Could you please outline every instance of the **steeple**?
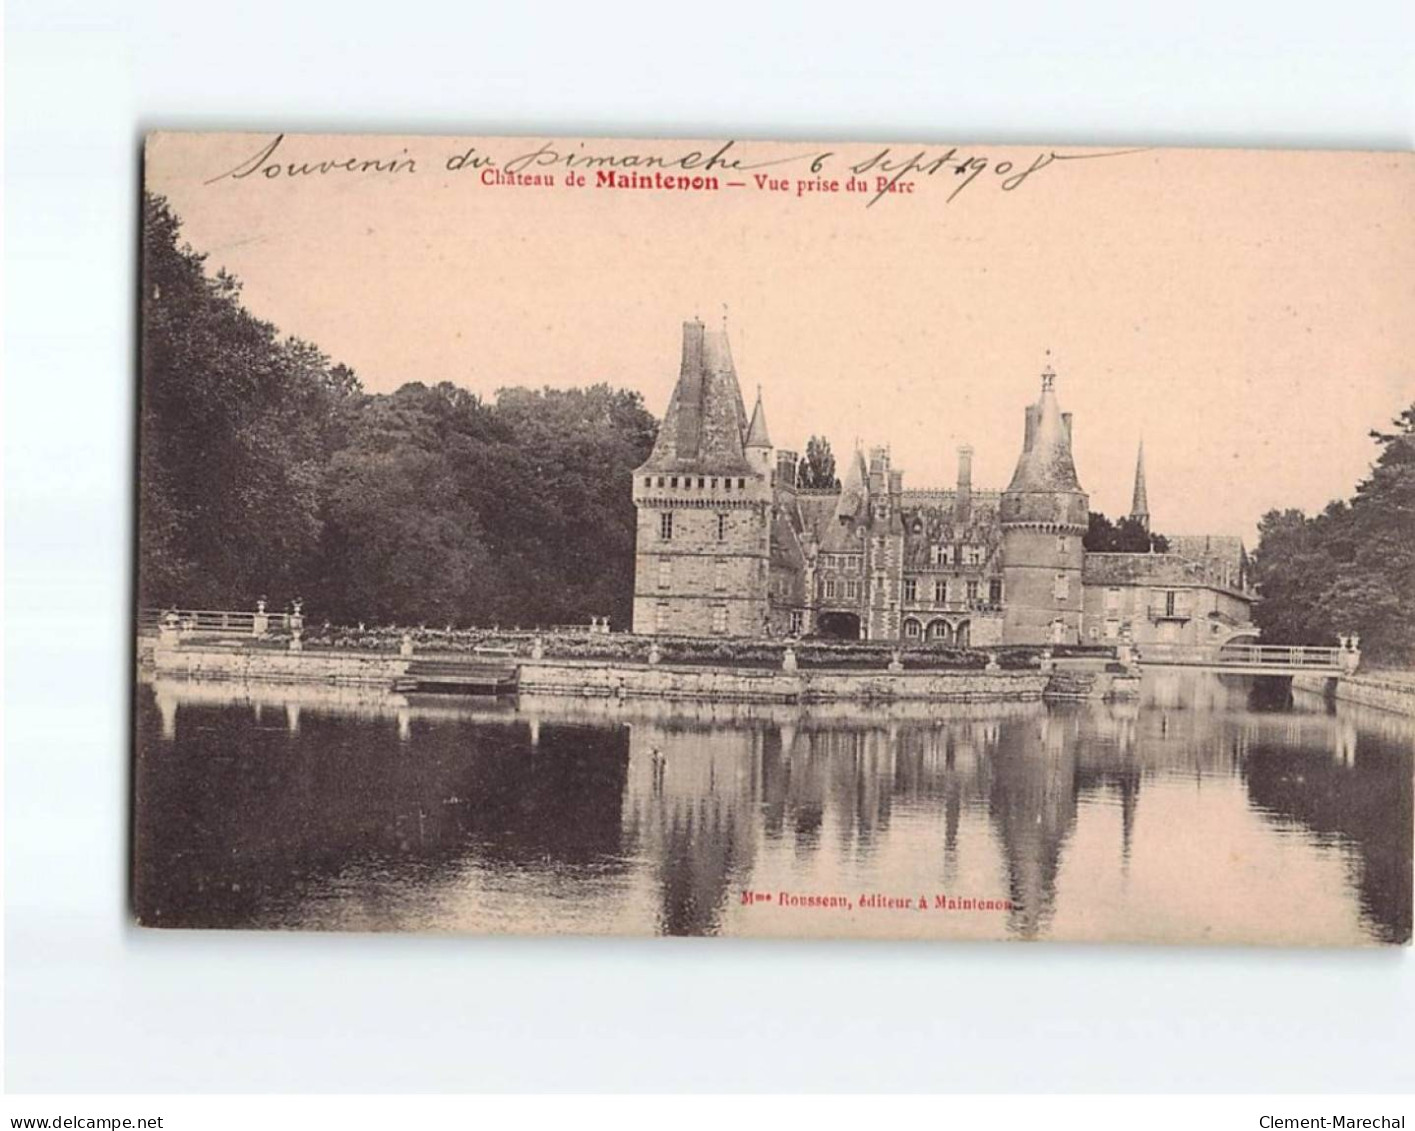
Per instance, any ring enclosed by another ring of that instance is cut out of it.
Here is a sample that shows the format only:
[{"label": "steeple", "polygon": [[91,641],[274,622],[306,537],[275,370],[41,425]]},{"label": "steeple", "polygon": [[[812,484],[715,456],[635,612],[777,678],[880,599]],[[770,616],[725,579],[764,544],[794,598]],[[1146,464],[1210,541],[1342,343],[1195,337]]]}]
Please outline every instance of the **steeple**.
[{"label": "steeple", "polygon": [[1138,450],[1130,518],[1139,523],[1148,533],[1150,526],[1150,514],[1148,504],[1144,462],[1144,446],[1142,437]]}]

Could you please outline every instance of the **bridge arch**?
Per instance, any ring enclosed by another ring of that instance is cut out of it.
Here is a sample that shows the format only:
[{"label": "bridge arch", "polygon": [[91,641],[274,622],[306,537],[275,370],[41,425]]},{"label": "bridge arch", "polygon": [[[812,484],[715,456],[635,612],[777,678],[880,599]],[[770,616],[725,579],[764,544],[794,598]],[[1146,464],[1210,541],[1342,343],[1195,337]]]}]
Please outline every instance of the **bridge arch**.
[{"label": "bridge arch", "polygon": [[1219,648],[1229,645],[1255,645],[1260,643],[1259,632],[1256,628],[1245,628],[1232,631],[1228,635],[1221,638],[1216,642]]}]

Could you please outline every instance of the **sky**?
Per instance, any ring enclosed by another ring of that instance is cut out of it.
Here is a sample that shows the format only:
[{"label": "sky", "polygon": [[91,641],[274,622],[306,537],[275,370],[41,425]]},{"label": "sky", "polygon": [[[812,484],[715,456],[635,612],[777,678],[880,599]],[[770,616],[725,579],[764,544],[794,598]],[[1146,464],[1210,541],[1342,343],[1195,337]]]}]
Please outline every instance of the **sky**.
[{"label": "sky", "polygon": [[[500,386],[613,384],[642,392],[648,410],[661,417],[677,375],[682,321],[726,322],[748,407],[760,386],[774,444],[802,452],[810,434],[827,435],[837,452],[887,443],[908,487],[951,486],[961,443],[973,446],[975,486],[1005,487],[1020,449],[1024,412],[1050,363],[1062,409],[1074,413],[1074,457],[1093,509],[1115,516],[1128,512],[1137,444],[1143,436],[1153,527],[1161,532],[1239,534],[1252,546],[1258,517],[1275,506],[1314,510],[1353,491],[1377,452],[1368,435],[1415,401],[1415,161],[1410,154],[1157,149],[1115,153],[953,144],[735,142],[723,157],[759,168],[717,169],[718,191],[623,190],[568,183],[564,162],[524,168],[555,179],[553,186],[493,185],[487,169],[447,169],[448,158],[470,152],[503,174],[528,153],[707,157],[727,142],[286,135],[268,135],[159,134],[148,140],[145,184],[171,201],[192,247],[241,280],[247,309],[354,368],[368,391],[389,391],[408,381],[450,381],[490,398]],[[897,190],[874,199],[884,161],[952,157],[935,172],[904,171]],[[352,159],[399,164],[399,169],[291,174],[289,166]],[[852,168],[874,160],[864,193],[845,191]],[[803,190],[818,156],[826,189]]]}]

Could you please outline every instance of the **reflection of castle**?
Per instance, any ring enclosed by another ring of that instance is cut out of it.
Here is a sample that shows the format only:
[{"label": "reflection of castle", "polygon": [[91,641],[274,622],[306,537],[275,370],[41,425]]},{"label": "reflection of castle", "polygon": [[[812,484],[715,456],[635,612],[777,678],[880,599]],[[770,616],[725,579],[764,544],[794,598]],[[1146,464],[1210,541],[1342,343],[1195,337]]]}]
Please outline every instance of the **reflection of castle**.
[{"label": "reflection of castle", "polygon": [[[962,644],[1096,642],[1128,635],[1138,642],[1220,643],[1250,629],[1247,558],[1238,539],[1213,536],[1175,539],[1166,554],[1095,554],[1083,549],[1090,504],[1073,463],[1071,414],[1060,412],[1050,368],[1043,375],[1041,397],[1026,409],[1024,443],[1012,480],[1005,490],[973,488],[970,447],[960,448],[957,487],[907,491],[886,447],[849,456],[840,488],[808,489],[797,487],[797,455],[772,448],[760,395],[748,419],[726,333],[685,322],[680,374],[652,454],[634,474],[633,497],[638,511],[634,631],[649,634],[757,636],[811,634],[882,640],[938,640]],[[1149,527],[1143,461],[1137,467],[1132,517]]]}]

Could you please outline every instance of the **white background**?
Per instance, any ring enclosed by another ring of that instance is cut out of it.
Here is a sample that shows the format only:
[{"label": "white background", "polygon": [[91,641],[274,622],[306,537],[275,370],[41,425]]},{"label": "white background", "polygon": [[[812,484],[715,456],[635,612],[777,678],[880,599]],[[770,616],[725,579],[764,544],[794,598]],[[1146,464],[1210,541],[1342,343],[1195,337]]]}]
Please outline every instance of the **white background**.
[{"label": "white background", "polygon": [[125,925],[135,265],[139,137],[144,128],[368,129],[400,132],[659,135],[1410,148],[1415,125],[1415,4],[1359,3],[969,5],[580,4],[552,10],[514,3],[92,3],[37,0],[9,5],[6,50],[6,1048],[7,1088],[44,1091],[604,1089],[1415,1090],[1415,957],[1408,951],[1363,953],[1004,946],[761,943],[711,940],[576,941],[139,932]]}]

